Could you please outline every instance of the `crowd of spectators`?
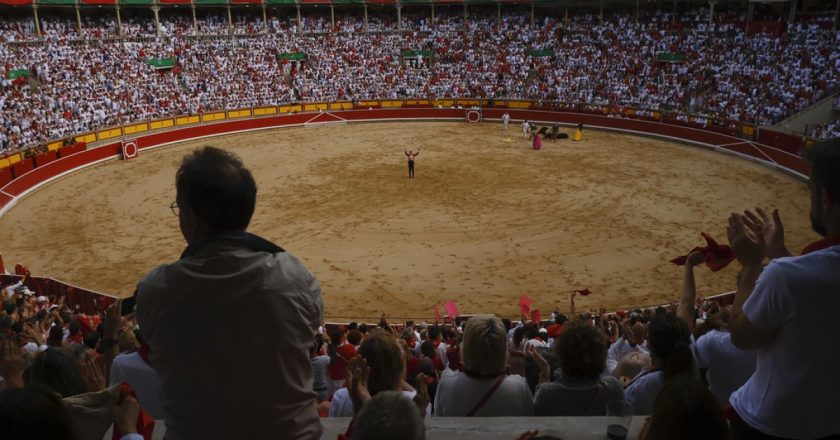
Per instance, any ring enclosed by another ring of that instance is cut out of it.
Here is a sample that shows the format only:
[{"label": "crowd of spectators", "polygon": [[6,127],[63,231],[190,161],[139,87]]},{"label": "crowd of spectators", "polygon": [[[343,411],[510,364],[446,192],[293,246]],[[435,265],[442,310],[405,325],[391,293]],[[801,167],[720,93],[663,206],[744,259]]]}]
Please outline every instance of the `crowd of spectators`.
[{"label": "crowd of spectators", "polygon": [[[73,16],[41,16],[41,36],[36,35],[32,18],[15,16],[0,23],[0,60],[4,73],[20,69],[30,72],[29,79],[0,78],[0,149],[13,149],[103,127],[164,116],[295,102],[413,97],[428,98],[477,97],[588,104],[592,106],[629,105],[650,112],[664,110],[759,124],[772,124],[816,102],[840,84],[840,36],[816,22],[790,24],[782,34],[746,35],[739,14],[719,13],[710,26],[706,9],[691,10],[674,17],[669,12],[647,11],[638,20],[630,13],[613,12],[601,19],[597,15],[537,16],[532,26],[529,13],[505,12],[499,23],[495,13],[479,9],[464,16],[461,8],[440,8],[432,26],[430,17],[413,10],[402,15],[402,32],[396,32],[396,17],[381,13],[369,15],[370,34],[364,33],[364,17],[357,12],[337,11],[333,28],[330,13],[304,11],[299,30],[295,16],[268,15],[267,29],[260,12],[234,13],[231,27],[225,11],[199,10],[195,22],[188,11],[161,10],[159,39],[151,15],[142,11],[124,11],[121,32],[114,16],[99,14],[82,18],[81,34]],[[145,61],[157,57],[175,57],[178,66],[171,70],[154,70]],[[420,64],[400,57],[403,50],[429,50]],[[303,51],[307,60],[298,63],[279,60],[277,54]],[[684,57],[684,62],[657,62],[660,53]],[[550,56],[531,56],[531,50],[546,50]],[[234,38],[213,38],[232,34]]]},{"label": "crowd of spectators", "polygon": [[[341,438],[380,439],[399,431],[409,439],[424,439],[424,420],[431,417],[603,416],[613,404],[625,402],[635,416],[647,416],[640,438],[752,439],[763,438],[838,438],[840,422],[835,418],[840,385],[831,379],[839,354],[829,346],[840,334],[832,321],[814,318],[839,307],[840,263],[840,138],[809,148],[812,227],[823,239],[805,246],[801,256],[792,256],[786,245],[781,214],[758,208],[729,216],[727,230],[730,247],[697,248],[676,264],[684,264],[682,289],[672,305],[644,309],[580,312],[571,293],[567,315],[555,310],[548,321],[530,320],[525,306],[519,323],[485,314],[431,324],[407,322],[392,326],[384,314],[376,324],[324,324],[320,284],[298,259],[264,238],[245,232],[256,202],[256,182],[237,157],[208,146],[186,155],[176,178],[178,223],[188,245],[179,260],[155,268],[138,283],[135,309],[118,300],[103,314],[86,314],[65,304],[63,296],[41,295],[28,289],[26,278],[0,289],[0,434],[5,438],[100,438],[112,423],[123,440],[137,439],[150,420],[163,418],[172,438],[266,438],[278,435],[310,439],[321,436],[320,417],[354,417]],[[742,266],[731,306],[698,297],[694,272],[704,263],[712,270],[735,260]],[[519,439],[535,438],[530,431]]]}]

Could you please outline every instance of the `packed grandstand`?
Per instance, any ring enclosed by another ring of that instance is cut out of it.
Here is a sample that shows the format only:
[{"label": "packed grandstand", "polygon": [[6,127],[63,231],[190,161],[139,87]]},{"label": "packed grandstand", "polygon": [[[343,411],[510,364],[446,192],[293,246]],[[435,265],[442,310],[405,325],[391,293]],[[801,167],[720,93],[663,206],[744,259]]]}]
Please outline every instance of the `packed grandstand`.
[{"label": "packed grandstand", "polygon": [[[718,12],[710,24],[708,8],[689,9],[673,16],[671,11],[644,10],[637,19],[633,12],[571,13],[566,16],[528,13],[520,9],[498,11],[475,5],[465,15],[462,8],[438,8],[433,21],[427,10],[401,13],[399,23],[393,10],[364,17],[356,10],[339,10],[334,17],[312,8],[302,11],[299,25],[292,9],[284,15],[262,15],[251,9],[233,9],[230,20],[224,11],[200,10],[194,21],[188,10],[161,9],[159,33],[150,10],[123,8],[118,25],[116,16],[98,10],[77,22],[74,15],[40,11],[38,27],[31,16],[17,12],[0,21],[0,64],[4,70],[0,100],[0,150],[14,150],[97,129],[167,116],[302,102],[325,102],[408,97],[521,99],[547,103],[595,106],[631,106],[640,112],[670,111],[682,118],[737,121],[761,125],[774,124],[824,98],[840,86],[840,33],[831,31],[832,13],[819,14],[760,33],[746,33],[744,11]],[[816,130],[819,138],[835,136],[838,130],[836,121]]]},{"label": "packed grandstand", "polygon": [[[155,419],[185,438],[262,438],[267,422],[277,438],[320,438],[319,417],[348,417],[344,439],[424,438],[423,424],[433,417],[589,417],[629,413],[647,417],[641,438],[838,438],[836,381],[826,368],[839,361],[828,345],[838,339],[836,325],[812,327],[798,339],[769,342],[796,324],[786,313],[818,313],[817,306],[783,296],[773,283],[783,283],[787,251],[781,221],[773,213],[751,212],[730,217],[728,259],[744,266],[737,295],[712,300],[696,296],[693,267],[719,263],[711,247],[686,255],[683,290],[672,305],[605,312],[575,310],[576,293],[570,295],[568,308],[540,319],[523,296],[520,321],[489,316],[460,317],[455,310],[428,322],[329,323],[306,315],[313,335],[290,325],[274,336],[275,328],[261,327],[262,309],[241,308],[241,298],[225,316],[192,316],[189,312],[206,304],[180,304],[173,321],[188,321],[175,336],[142,332],[132,309],[100,302],[69,287],[31,276],[23,266],[0,280],[0,438],[102,438],[113,423],[116,439],[152,439]],[[544,15],[477,7],[464,13],[459,7],[439,10],[433,19],[421,12],[363,14],[352,8],[332,17],[321,10],[275,17],[241,9],[233,12],[166,10],[154,15],[146,9],[124,10],[119,19],[100,11],[85,17],[42,11],[39,23],[19,11],[0,20],[0,150],[10,152],[106,127],[176,115],[295,103],[411,98],[460,98],[513,99],[587,107],[628,106],[640,112],[669,112],[684,118],[775,124],[833,94],[840,85],[840,32],[830,30],[835,13],[819,14],[766,33],[746,33],[744,11],[718,11],[710,22],[708,10],[621,12]],[[833,239],[805,249],[823,259],[817,275],[828,277],[812,290],[837,295],[839,155],[836,143],[829,149],[814,148],[809,159],[820,167],[811,189],[834,202],[811,210],[815,229]],[[840,136],[840,125],[835,121],[810,128],[808,135],[820,140]],[[746,302],[766,257],[766,274],[756,289],[780,303]],[[286,351],[249,342],[270,333]],[[629,418],[611,419],[610,433],[628,430]],[[184,369],[176,360],[191,356],[204,364]],[[195,423],[196,407],[220,415]],[[316,292],[309,272],[303,274],[306,293]],[[313,300],[283,318],[296,321]],[[745,338],[744,315],[758,324]],[[250,362],[267,353],[277,364]],[[280,389],[263,402],[252,396]],[[787,375],[772,365],[776,360],[790,369]],[[778,355],[779,346],[798,356]],[[836,311],[838,299],[822,308]]]}]

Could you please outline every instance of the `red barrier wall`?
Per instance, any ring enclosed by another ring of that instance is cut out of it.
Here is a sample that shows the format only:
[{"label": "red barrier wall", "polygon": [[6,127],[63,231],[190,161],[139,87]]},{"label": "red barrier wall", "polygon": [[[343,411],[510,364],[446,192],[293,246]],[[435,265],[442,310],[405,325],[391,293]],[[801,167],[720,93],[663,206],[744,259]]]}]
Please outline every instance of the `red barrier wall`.
[{"label": "red barrier wall", "polygon": [[10,167],[2,167],[4,168],[0,168],[0,187],[2,187],[9,183],[12,179],[13,178],[12,171]]},{"label": "red barrier wall", "polygon": [[58,159],[58,155],[57,151],[47,151],[49,152],[42,153],[35,156],[35,166],[38,167],[42,166],[50,162],[54,161]]},{"label": "red barrier wall", "polygon": [[25,158],[20,161],[12,165],[12,169],[14,177],[17,178],[32,170],[34,167],[34,162],[32,158]]},{"label": "red barrier wall", "polygon": [[763,144],[780,149],[792,154],[798,154],[805,145],[805,141],[802,137],[765,129],[759,130],[757,141]]}]

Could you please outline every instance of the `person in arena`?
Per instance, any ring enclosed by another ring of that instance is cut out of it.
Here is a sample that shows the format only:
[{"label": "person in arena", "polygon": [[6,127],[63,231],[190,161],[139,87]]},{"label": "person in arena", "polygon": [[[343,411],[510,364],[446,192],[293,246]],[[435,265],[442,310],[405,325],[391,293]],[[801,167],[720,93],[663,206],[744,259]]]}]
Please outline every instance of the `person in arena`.
[{"label": "person in arena", "polygon": [[[323,318],[323,304],[319,282],[299,260],[271,242],[246,231],[255,207],[257,187],[252,174],[235,155],[215,147],[204,147],[186,155],[176,175],[176,207],[182,234],[188,244],[178,261],[155,268],[138,283],[136,314],[143,339],[149,344],[151,365],[159,376],[159,397],[167,428],[166,439],[288,438],[293,439],[318,439],[322,430],[314,404],[316,399],[308,349]],[[213,325],[203,325],[206,317],[213,317]]]},{"label": "person in arena", "polygon": [[408,173],[409,177],[413,179],[415,175],[415,161],[416,157],[420,154],[420,148],[415,152],[411,150],[404,152],[407,158],[408,169]]},{"label": "person in arena", "polygon": [[[811,200],[810,217],[813,230],[824,238],[806,246],[799,257],[790,256],[784,241],[784,228],[778,210],[771,217],[747,213],[730,215],[728,229],[729,242],[742,268],[729,322],[732,342],[741,349],[759,349],[759,354],[755,372],[745,384],[731,395],[727,412],[735,439],[774,438],[840,438],[840,421],[835,412],[840,405],[840,381],[836,380],[834,369],[840,362],[840,352],[831,348],[831,342],[840,338],[839,327],[825,314],[840,308],[840,178],[840,137],[812,145],[805,157],[811,164],[809,183]],[[762,268],[764,258],[771,258],[769,264]]]},{"label": "person in arena", "polygon": [[505,328],[498,318],[487,315],[476,315],[467,321],[464,328],[464,337],[462,345],[462,357],[463,371],[443,376],[438,385],[434,403],[434,416],[452,416],[456,417],[473,416],[481,417],[502,416],[532,416],[534,411],[531,392],[526,381],[522,376],[504,374],[507,363],[507,349]]}]

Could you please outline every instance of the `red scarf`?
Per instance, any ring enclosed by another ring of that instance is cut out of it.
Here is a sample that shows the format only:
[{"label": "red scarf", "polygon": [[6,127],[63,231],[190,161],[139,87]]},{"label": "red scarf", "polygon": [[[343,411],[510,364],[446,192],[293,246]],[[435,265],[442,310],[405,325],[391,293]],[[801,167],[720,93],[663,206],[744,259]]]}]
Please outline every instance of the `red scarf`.
[{"label": "red scarf", "polygon": [[836,237],[828,237],[809,244],[802,250],[801,254],[804,255],[817,251],[825,249],[833,246],[840,245],[840,236]]},{"label": "red scarf", "polygon": [[137,351],[142,360],[148,365],[151,366],[150,361],[150,349],[149,345],[144,342],[143,342],[140,347]]},{"label": "red scarf", "polygon": [[[154,429],[155,422],[151,415],[141,408],[136,425],[137,433],[143,436],[144,440],[151,440]],[[119,402],[122,403],[124,399],[130,396],[137,398],[135,391],[128,383],[122,383],[120,393]],[[114,423],[113,430],[113,440],[121,438],[122,434]]]}]

